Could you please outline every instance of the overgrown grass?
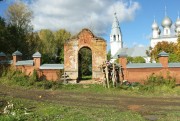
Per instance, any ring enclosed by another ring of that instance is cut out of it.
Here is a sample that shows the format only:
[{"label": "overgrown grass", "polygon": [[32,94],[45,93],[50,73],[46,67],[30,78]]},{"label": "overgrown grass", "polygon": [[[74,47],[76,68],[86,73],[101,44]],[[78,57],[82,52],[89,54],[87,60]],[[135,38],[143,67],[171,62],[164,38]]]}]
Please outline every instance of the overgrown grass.
[{"label": "overgrown grass", "polygon": [[25,75],[23,72],[9,68],[7,69],[5,69],[2,74],[0,78],[0,83],[6,84],[9,85],[13,85],[17,86],[28,87],[28,88],[33,87],[45,89],[49,89],[53,88],[54,89],[59,88],[60,84],[61,85],[63,84],[60,82],[56,82],[43,80],[39,80],[37,74],[38,73],[34,70],[32,75],[30,76]]},{"label": "overgrown grass", "polygon": [[[105,106],[100,107],[102,108],[95,108],[90,106],[86,107],[80,106],[67,106],[60,104],[49,102],[34,101],[30,100],[20,99],[8,97],[0,97],[0,100],[4,100],[9,102],[14,105],[13,109],[10,109],[10,113],[6,114],[0,114],[0,120],[5,121],[24,121],[29,120],[42,121],[46,121],[50,120],[55,121],[61,120],[68,121],[80,121],[84,120],[91,121],[97,120],[102,121],[100,120],[110,121],[108,120],[115,121],[115,120],[122,121],[143,121],[145,120],[143,116],[136,112],[118,110],[111,107]],[[12,72],[4,72],[0,79],[0,83],[10,85],[14,85],[26,87],[31,88],[52,89],[75,92],[82,92],[93,93],[122,95],[141,96],[145,96],[149,95],[152,96],[159,95],[157,96],[170,95],[168,96],[175,95],[180,95],[180,87],[175,87],[174,83],[174,79],[170,77],[168,79],[164,79],[162,76],[152,75],[146,79],[145,85],[138,84],[124,85],[119,86],[116,88],[105,88],[101,85],[94,84],[92,85],[70,84],[64,84],[56,82],[44,81],[39,81],[37,78],[35,73],[30,77],[25,76],[24,73],[11,71]],[[177,111],[169,112],[165,111],[160,113],[162,114],[157,114],[160,112],[156,112],[152,115],[159,115],[164,114],[157,119],[161,121],[167,120],[169,121],[180,120],[180,115]],[[4,107],[0,105],[0,113]],[[158,80],[160,80],[160,84]]]},{"label": "overgrown grass", "polygon": [[31,88],[48,89],[58,90],[69,91],[75,91],[84,93],[85,92],[96,93],[113,94],[130,95],[134,96],[138,95],[145,96],[149,96],[155,95],[153,96],[166,95],[180,95],[180,87],[174,85],[176,80],[170,76],[167,76],[167,78],[165,78],[160,75],[155,75],[153,74],[147,78],[148,79],[144,81],[144,86],[139,83],[132,83],[127,85],[125,84],[118,85],[115,89],[111,84],[111,89],[105,88],[101,85],[95,84],[88,85],[74,84],[64,84],[60,82],[56,82],[43,80],[38,80],[37,75],[35,70],[32,75],[33,76],[27,76],[23,73],[19,71],[16,71],[12,69],[9,69],[2,72],[0,79],[0,83],[2,83],[8,85],[19,86],[27,88]]},{"label": "overgrown grass", "polygon": [[[0,120],[3,121],[61,121],[59,120],[68,121],[146,121],[145,116],[147,115],[138,114],[140,113],[128,110],[121,110],[115,109],[111,107],[106,106],[102,106],[98,108],[87,106],[89,107],[81,106],[66,106],[58,103],[46,102],[35,101],[24,99],[5,97],[4,98],[0,97],[0,100],[4,100],[9,102],[9,104],[13,104],[13,108],[10,109],[9,113],[1,113],[0,116]],[[157,117],[158,121],[176,121],[180,120],[180,115],[179,111],[171,111],[171,112],[164,110],[165,111],[156,112],[148,114],[149,115],[153,115]]]},{"label": "overgrown grass", "polygon": [[33,121],[57,121],[61,120],[68,121],[117,121],[115,120],[122,121],[131,121],[133,118],[133,121],[144,121],[144,118],[139,114],[134,112],[128,111],[122,111],[118,110],[108,107],[95,108],[78,106],[64,106],[60,104],[56,104],[47,102],[40,102],[28,100],[20,99],[8,98],[4,98],[8,101],[12,101],[11,102],[14,106],[10,113],[8,114],[1,114],[0,116],[0,120],[7,121],[24,121],[28,120]]},{"label": "overgrown grass", "polygon": [[139,89],[141,90],[139,91],[149,92],[153,92],[151,93],[157,92],[161,92],[159,93],[164,92],[169,92],[173,90],[176,86],[176,79],[168,75],[167,77],[163,77],[162,75],[157,75],[153,74],[151,75],[147,78],[148,79],[144,81],[144,85],[141,85]]}]

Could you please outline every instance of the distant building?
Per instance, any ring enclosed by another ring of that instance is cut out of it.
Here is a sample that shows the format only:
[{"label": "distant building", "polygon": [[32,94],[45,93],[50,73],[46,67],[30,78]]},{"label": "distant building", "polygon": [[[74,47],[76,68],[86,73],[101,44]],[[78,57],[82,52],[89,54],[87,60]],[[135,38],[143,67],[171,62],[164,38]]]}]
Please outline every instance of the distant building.
[{"label": "distant building", "polygon": [[[145,47],[138,47],[136,46],[132,48],[123,48],[123,43],[121,30],[119,24],[119,22],[117,18],[116,14],[114,14],[114,20],[112,24],[112,27],[110,37],[111,56],[111,62],[113,62],[119,57],[117,57],[119,53],[123,53],[122,52],[127,54],[127,56],[134,57],[140,56],[144,58],[146,61],[146,63],[149,63],[151,58],[146,55],[146,50],[149,50],[149,48]],[[150,40],[150,47],[154,48],[158,42],[166,41],[167,42],[172,42],[176,43],[178,38],[178,34],[180,34],[180,19],[179,14],[176,21],[174,24],[174,27],[172,25],[173,25],[173,23],[171,19],[166,15],[166,11],[165,13],[165,16],[161,23],[162,29],[162,33],[158,24],[155,19],[152,25],[152,36]],[[174,30],[172,29],[174,28]]]},{"label": "distant building", "polygon": [[123,48],[123,42],[122,35],[118,19],[117,20],[116,12],[114,15],[114,20],[113,20],[111,32],[110,36],[110,40],[111,56],[111,62],[114,62],[117,58],[118,60],[118,55],[123,52],[124,53],[128,54],[126,55],[132,57],[136,57],[140,56],[144,58],[146,61],[147,64],[150,60],[150,59],[146,54],[146,50],[148,50],[148,48],[146,47],[140,47],[136,46],[132,48]]},{"label": "distant building", "polygon": [[117,53],[119,49],[123,48],[122,34],[121,31],[119,24],[119,22],[117,18],[116,13],[114,13],[114,20],[113,20],[111,32],[110,37],[110,41],[111,53],[111,57],[112,57]]},{"label": "distant building", "polygon": [[163,20],[162,21],[161,25],[163,29],[162,30],[162,34],[158,24],[157,23],[155,19],[154,20],[153,24],[152,25],[152,36],[150,40],[150,42],[151,40],[150,45],[153,49],[157,43],[160,42],[164,41],[168,42],[172,42],[176,43],[177,42],[178,34],[179,32],[180,34],[180,21],[179,14],[176,21],[174,24],[175,26],[175,30],[171,30],[174,28],[172,28],[172,24],[173,24],[171,19],[166,15],[166,14],[165,12],[165,16]]},{"label": "distant building", "polygon": [[147,47],[133,46],[135,47],[129,48],[123,48],[119,49],[115,55],[113,57],[112,61],[116,60],[117,58],[118,60],[118,55],[122,53],[124,53],[129,57],[139,57],[139,56],[144,58],[146,62],[146,63],[150,63],[150,57],[147,56],[146,51],[150,49]]}]

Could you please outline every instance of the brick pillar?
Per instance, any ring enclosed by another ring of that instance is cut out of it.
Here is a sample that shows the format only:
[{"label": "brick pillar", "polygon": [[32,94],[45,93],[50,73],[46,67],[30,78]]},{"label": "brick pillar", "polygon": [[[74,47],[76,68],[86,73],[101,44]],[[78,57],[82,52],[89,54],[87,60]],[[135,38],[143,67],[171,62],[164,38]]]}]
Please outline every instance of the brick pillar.
[{"label": "brick pillar", "polygon": [[16,51],[12,54],[13,58],[13,65],[15,66],[17,61],[23,60],[22,59],[22,53],[21,52],[17,50],[18,51]]},{"label": "brick pillar", "polygon": [[127,54],[126,53],[122,53],[118,55],[119,60],[119,64],[123,67],[121,68],[126,68],[127,62]]},{"label": "brick pillar", "polygon": [[6,55],[2,52],[0,52],[0,61],[2,61],[6,60]]},{"label": "brick pillar", "polygon": [[126,53],[122,53],[118,55],[119,61],[119,65],[120,63],[121,67],[120,80],[123,81],[123,80],[127,80],[127,71],[126,67],[127,63],[127,54]]},{"label": "brick pillar", "polygon": [[168,68],[168,58],[169,54],[163,51],[162,52],[158,54],[159,58],[159,62],[161,63],[163,68]]},{"label": "brick pillar", "polygon": [[33,54],[32,58],[33,56],[35,70],[38,70],[40,68],[41,64],[41,54],[38,52],[37,52],[34,54]]}]

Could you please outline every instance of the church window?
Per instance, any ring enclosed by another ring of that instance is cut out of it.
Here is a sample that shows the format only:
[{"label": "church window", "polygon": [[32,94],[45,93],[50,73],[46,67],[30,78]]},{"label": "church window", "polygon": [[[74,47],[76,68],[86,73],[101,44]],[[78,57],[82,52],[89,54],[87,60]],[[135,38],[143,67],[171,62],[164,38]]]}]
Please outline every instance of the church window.
[{"label": "church window", "polygon": [[119,40],[119,34],[118,36],[118,42]]},{"label": "church window", "polygon": [[116,35],[114,35],[113,38],[114,41],[116,41]]},{"label": "church window", "polygon": [[168,34],[168,30],[166,28],[166,34]]}]

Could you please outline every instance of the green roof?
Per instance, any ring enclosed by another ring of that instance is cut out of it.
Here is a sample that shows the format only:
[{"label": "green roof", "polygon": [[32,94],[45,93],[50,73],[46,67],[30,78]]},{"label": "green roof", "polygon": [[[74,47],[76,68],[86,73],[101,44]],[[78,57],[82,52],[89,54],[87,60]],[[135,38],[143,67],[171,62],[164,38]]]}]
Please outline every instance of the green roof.
[{"label": "green roof", "polygon": [[172,68],[173,67],[175,68],[178,67],[176,68],[180,67],[180,63],[170,63],[169,62],[168,67]]},{"label": "green roof", "polygon": [[6,56],[5,53],[1,52],[0,53],[1,58],[2,56]]},{"label": "green roof", "polygon": [[38,52],[34,53],[32,57],[36,58],[40,58],[41,56],[42,55]]},{"label": "green roof", "polygon": [[59,70],[64,69],[64,64],[44,64],[40,66],[40,69],[54,69]]},{"label": "green roof", "polygon": [[18,61],[16,62],[16,66],[26,65],[31,66],[33,66],[34,62],[33,60],[25,60],[23,61]]},{"label": "green roof", "polygon": [[127,63],[127,68],[162,68],[162,64],[158,63],[129,63],[128,65]]},{"label": "green roof", "polygon": [[22,53],[21,52],[17,50],[18,51],[16,51],[11,55],[16,56],[22,56]]}]

